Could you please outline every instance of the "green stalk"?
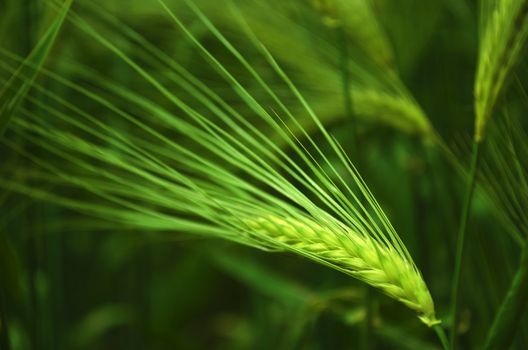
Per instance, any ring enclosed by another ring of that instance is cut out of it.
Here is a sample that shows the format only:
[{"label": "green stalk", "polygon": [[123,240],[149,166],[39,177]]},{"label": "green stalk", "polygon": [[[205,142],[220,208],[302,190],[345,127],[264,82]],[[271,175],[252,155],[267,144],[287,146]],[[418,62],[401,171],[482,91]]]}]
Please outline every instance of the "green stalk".
[{"label": "green stalk", "polygon": [[471,163],[470,164],[469,176],[466,190],[466,194],[462,210],[457,240],[455,263],[455,268],[453,278],[451,296],[452,320],[450,332],[450,345],[452,350],[456,349],[456,330],[458,322],[458,313],[460,289],[460,282],[467,238],[467,224],[470,212],[478,168],[479,160],[479,150],[481,142],[475,138],[473,142]]},{"label": "green stalk", "polygon": [[528,248],[525,243],[523,250],[519,267],[515,274],[511,285],[496,315],[487,337],[484,349],[486,350],[505,349],[509,348],[514,339],[515,333],[517,329],[516,325],[519,323],[526,310],[528,302]]},{"label": "green stalk", "polygon": [[444,350],[448,350],[450,349],[449,342],[444,330],[440,324],[438,324],[433,327],[435,332],[437,335]]}]

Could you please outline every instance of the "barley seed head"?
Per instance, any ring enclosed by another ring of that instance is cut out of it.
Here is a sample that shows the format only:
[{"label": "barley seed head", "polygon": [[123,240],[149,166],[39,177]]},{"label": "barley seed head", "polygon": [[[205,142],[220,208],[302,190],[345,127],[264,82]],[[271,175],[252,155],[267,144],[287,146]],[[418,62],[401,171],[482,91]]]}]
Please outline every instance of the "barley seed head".
[{"label": "barley seed head", "polygon": [[283,218],[273,215],[244,221],[257,237],[265,237],[274,244],[287,249],[296,251],[306,256],[321,260],[337,267],[346,273],[378,289],[390,297],[396,299],[417,312],[419,319],[429,327],[439,323],[435,316],[433,301],[422,277],[412,262],[408,261],[394,250],[382,244],[369,236],[351,230],[338,223],[332,223],[332,228],[323,226],[309,219]]}]

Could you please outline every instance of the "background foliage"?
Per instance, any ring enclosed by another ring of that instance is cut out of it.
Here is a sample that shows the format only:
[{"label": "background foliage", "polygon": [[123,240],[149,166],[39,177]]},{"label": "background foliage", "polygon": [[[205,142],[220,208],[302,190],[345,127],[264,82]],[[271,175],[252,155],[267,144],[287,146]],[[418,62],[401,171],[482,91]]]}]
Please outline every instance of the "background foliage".
[{"label": "background foliage", "polygon": [[[364,336],[365,317],[372,317],[368,344],[371,349],[439,349],[434,333],[419,323],[411,311],[343,274],[291,254],[265,252],[227,242],[187,235],[177,230],[162,233],[130,229],[20,194],[3,185],[0,195],[0,349],[337,349],[358,347]],[[479,5],[473,1],[437,0],[306,1],[250,0],[237,2],[242,15],[309,102],[325,126],[352,156],[358,168],[405,243],[432,292],[438,315],[448,326],[451,283],[459,218],[463,201],[470,142],[474,124],[473,95],[479,43]],[[525,91],[527,64],[521,59],[506,93],[501,95],[496,122],[490,129],[490,141],[484,145],[485,159],[470,218],[467,260],[462,276],[459,332],[461,348],[479,349],[516,270],[525,233],[525,192],[519,185],[525,171],[513,178],[508,164],[514,157],[505,143],[510,142],[521,151],[517,158],[525,162],[524,115],[528,109]],[[89,22],[101,35],[148,68],[160,81],[170,83],[170,71],[147,61],[136,47],[119,32],[127,25],[195,75],[273,139],[273,132],[258,122],[178,28],[156,0],[78,1],[71,10]],[[46,68],[105,97],[107,92],[91,84],[92,77],[125,86],[141,95],[163,104],[163,98],[108,49],[69,20],[65,22],[46,61]],[[0,77],[4,86],[17,66],[16,57],[26,57],[56,19],[57,11],[50,2],[33,0],[5,0],[0,3]],[[202,0],[194,2],[264,77],[316,141],[319,136],[311,126],[308,117],[249,40],[227,1]],[[262,103],[274,109],[273,103],[181,0],[165,1],[187,27]],[[37,166],[4,143],[0,148],[2,176],[22,181]],[[42,73],[37,85],[96,115],[104,112]],[[23,144],[8,127],[5,138],[19,144],[38,158],[56,162],[54,156]],[[513,347],[521,350],[528,341],[528,321],[520,320]],[[118,120],[99,116],[107,125],[135,134]],[[30,97],[48,104],[46,94],[34,88]],[[352,117],[347,111],[345,94],[352,96]],[[178,96],[193,103],[183,90]],[[22,105],[31,113],[35,104]],[[288,154],[293,152],[276,140]],[[125,109],[125,101],[114,101]]]}]

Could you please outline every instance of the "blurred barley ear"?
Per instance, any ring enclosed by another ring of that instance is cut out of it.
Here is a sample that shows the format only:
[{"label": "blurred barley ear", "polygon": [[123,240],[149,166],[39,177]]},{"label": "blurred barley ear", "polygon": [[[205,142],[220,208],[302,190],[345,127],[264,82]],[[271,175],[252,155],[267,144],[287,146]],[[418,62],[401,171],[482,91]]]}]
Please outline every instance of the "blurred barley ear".
[{"label": "blurred barley ear", "polygon": [[484,137],[486,126],[494,111],[498,99],[505,88],[509,77],[522,55],[528,36],[528,0],[482,0],[481,5],[481,27],[477,74],[474,87],[475,95],[475,138],[479,143]]},{"label": "blurred barley ear", "polygon": [[[310,3],[320,26],[317,30],[334,32],[341,31],[348,41],[348,58],[346,62],[340,62],[342,58],[342,46],[340,42],[319,40],[318,36],[314,36],[299,22],[277,11],[272,2],[248,1],[237,2],[242,14],[259,39],[274,55],[278,61],[292,67],[300,73],[295,76],[297,82],[315,91],[309,95],[310,104],[325,123],[344,118],[343,105],[347,103],[343,90],[343,77],[341,67],[345,64],[350,77],[348,94],[354,102],[354,114],[357,119],[388,125],[401,132],[420,136],[426,139],[434,138],[434,130],[424,111],[413,97],[399,76],[394,61],[394,53],[389,40],[373,10],[369,1],[345,1],[341,0],[321,1],[299,1]],[[296,114],[305,128],[309,128],[312,124],[302,123],[303,109],[295,109],[291,110]],[[223,24],[232,27],[238,24],[228,16]],[[293,123],[287,127],[300,134],[302,134]],[[264,18],[261,13],[270,13]],[[304,56],[303,60],[298,59],[299,55]],[[313,128],[306,131],[314,132]],[[288,37],[282,34],[288,32]]]}]

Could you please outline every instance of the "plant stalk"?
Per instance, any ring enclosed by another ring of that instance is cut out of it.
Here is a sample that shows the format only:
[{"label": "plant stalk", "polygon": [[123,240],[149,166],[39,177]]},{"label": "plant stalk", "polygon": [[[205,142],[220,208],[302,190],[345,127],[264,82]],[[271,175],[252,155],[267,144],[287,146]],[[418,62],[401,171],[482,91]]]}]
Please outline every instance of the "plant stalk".
[{"label": "plant stalk", "polygon": [[458,233],[456,249],[455,266],[453,278],[451,295],[452,321],[450,329],[450,346],[451,350],[456,350],[456,333],[458,321],[458,314],[460,290],[460,281],[462,272],[465,249],[467,238],[467,224],[471,208],[479,162],[479,150],[481,142],[480,140],[474,139],[473,143],[471,160],[469,172],[469,176],[466,189],[466,193],[462,209]]},{"label": "plant stalk", "polygon": [[488,334],[484,348],[486,350],[505,349],[509,348],[514,339],[515,333],[518,327],[515,327],[520,321],[526,310],[528,302],[528,248],[525,242],[521,258],[520,264],[516,272],[511,285],[496,315]]},{"label": "plant stalk", "polygon": [[450,348],[448,339],[444,330],[440,324],[438,324],[433,327],[435,332],[437,335],[442,346],[443,350],[449,350]]}]

